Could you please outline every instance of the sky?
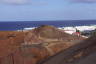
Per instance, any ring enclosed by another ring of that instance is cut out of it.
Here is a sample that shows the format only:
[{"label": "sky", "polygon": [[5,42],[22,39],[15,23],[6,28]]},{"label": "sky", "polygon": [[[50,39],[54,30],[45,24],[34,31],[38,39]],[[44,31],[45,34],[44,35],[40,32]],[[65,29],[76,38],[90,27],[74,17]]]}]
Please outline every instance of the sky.
[{"label": "sky", "polygon": [[45,21],[52,20],[95,20],[96,18],[96,0],[0,0],[0,21],[43,21],[47,20]]}]

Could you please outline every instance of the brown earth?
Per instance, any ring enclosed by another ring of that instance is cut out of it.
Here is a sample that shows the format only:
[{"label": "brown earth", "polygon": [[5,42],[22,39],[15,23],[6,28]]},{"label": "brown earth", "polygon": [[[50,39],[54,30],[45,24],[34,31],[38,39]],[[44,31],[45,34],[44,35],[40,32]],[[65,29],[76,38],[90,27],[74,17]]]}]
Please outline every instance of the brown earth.
[{"label": "brown earth", "polygon": [[5,56],[6,56],[11,53],[18,48],[17,47],[17,46],[24,42],[24,36],[22,32],[8,31],[0,31],[0,49],[1,53],[0,51],[0,57]]},{"label": "brown earth", "polygon": [[60,52],[57,54],[51,57],[50,57],[47,59],[41,62],[40,64],[95,64],[96,63],[95,59],[96,61],[96,36],[94,36],[87,39],[88,40],[83,41],[80,43],[76,45],[72,46],[69,48]]},{"label": "brown earth", "polygon": [[74,45],[78,43],[80,41],[85,39],[83,37],[79,37],[74,35],[70,35],[64,32],[63,32],[55,27],[54,26],[50,26],[44,25],[39,27],[38,27],[33,30],[26,32],[25,35],[26,37],[24,39],[27,44],[40,44],[47,49],[50,55],[53,55],[61,51],[61,50],[69,48],[69,47]]},{"label": "brown earth", "polygon": [[65,41],[63,42],[67,41],[68,42],[74,40],[80,40],[84,39],[84,38],[73,35],[70,35],[64,32],[63,32],[55,27],[51,26],[48,26],[44,25],[42,26],[41,26],[37,28],[35,28],[35,29],[28,32],[26,32],[25,37],[26,35],[25,40],[27,43],[40,43],[54,41]]},{"label": "brown earth", "polygon": [[5,64],[9,63],[18,64],[36,64],[42,60],[43,60],[48,57],[52,56],[61,51],[71,47],[72,46],[78,44],[79,41],[80,43],[80,41],[85,39],[81,37],[80,37],[67,34],[52,26],[48,26],[42,25],[44,26],[41,26],[37,28],[30,31],[22,32],[18,31],[20,32],[16,31],[0,31],[0,44],[1,42],[0,47],[0,60],[1,58],[0,62],[1,62],[0,64]]}]

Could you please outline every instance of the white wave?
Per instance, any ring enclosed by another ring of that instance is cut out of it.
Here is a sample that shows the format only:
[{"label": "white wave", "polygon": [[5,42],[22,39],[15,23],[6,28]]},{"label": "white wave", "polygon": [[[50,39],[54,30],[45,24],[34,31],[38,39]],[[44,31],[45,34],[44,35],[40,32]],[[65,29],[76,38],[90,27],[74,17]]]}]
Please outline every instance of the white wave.
[{"label": "white wave", "polygon": [[24,28],[24,30],[31,30],[37,28],[35,27],[31,27],[27,28]]},{"label": "white wave", "polygon": [[85,31],[91,31],[96,29],[96,25],[91,25],[87,26],[80,26],[68,27],[60,27],[58,28],[65,31],[63,32],[69,33],[67,34],[72,34],[77,31],[76,30],[76,29],[82,32]]}]

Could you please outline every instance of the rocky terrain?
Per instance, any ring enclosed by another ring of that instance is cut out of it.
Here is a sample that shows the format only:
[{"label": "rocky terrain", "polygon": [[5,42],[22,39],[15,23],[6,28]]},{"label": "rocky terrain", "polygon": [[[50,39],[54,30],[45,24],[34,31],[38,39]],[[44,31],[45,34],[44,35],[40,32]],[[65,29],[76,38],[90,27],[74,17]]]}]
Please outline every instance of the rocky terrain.
[{"label": "rocky terrain", "polygon": [[56,27],[43,25],[44,26],[41,26],[30,31],[26,32],[25,37],[26,35],[25,40],[26,42],[33,43],[40,43],[54,41],[69,41],[67,42],[71,41],[76,40],[74,41],[79,40],[85,39],[84,38],[72,35],[70,35],[61,31],[62,30],[57,29]]},{"label": "rocky terrain", "polygon": [[0,33],[0,51],[1,49],[0,56],[0,64],[6,64],[8,63],[11,64],[9,63],[14,64],[36,64],[47,58],[56,54],[60,52],[61,51],[65,50],[77,44],[86,38],[76,36],[74,35],[70,35],[66,33],[63,32],[55,27],[51,26],[41,25],[43,26],[41,26],[29,31],[22,31],[24,32],[18,31],[4,31],[6,32],[2,31]]},{"label": "rocky terrain", "polygon": [[4,33],[4,31],[0,31],[0,49],[1,53],[0,51],[0,57],[6,56],[11,53],[15,51],[18,47],[20,44],[24,42],[24,36],[22,32],[9,31],[5,31]]},{"label": "rocky terrain", "polygon": [[25,36],[26,36],[24,40],[25,40],[25,43],[30,44],[40,44],[48,50],[50,55],[53,55],[59,52],[64,49],[69,48],[71,46],[76,44],[80,41],[84,39],[83,37],[73,36],[75,35],[70,35],[61,31],[62,30],[57,29],[56,27],[43,25],[44,26],[41,26],[37,28],[36,28],[33,30],[26,32]]},{"label": "rocky terrain", "polygon": [[96,36],[93,36],[85,40],[80,43],[70,47],[70,48],[67,49],[62,51],[62,52],[59,53],[51,57],[50,57],[44,61],[43,61],[39,64],[95,64],[96,63],[95,59],[96,61],[96,50],[95,52],[96,48]]}]

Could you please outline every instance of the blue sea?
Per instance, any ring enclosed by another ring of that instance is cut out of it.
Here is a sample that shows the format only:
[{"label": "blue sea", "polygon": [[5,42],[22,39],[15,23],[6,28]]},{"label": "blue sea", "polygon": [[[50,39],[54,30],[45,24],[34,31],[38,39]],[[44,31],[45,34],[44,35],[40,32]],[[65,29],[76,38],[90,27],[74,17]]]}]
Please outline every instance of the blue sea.
[{"label": "blue sea", "polygon": [[23,28],[33,27],[37,27],[41,25],[52,25],[57,27],[61,27],[72,26],[77,26],[90,25],[96,25],[96,20],[68,20],[70,21],[66,20],[68,21],[15,21],[11,22],[13,21],[8,21],[0,22],[0,31],[6,31],[15,30],[19,30]]}]

